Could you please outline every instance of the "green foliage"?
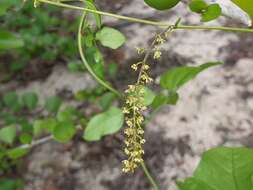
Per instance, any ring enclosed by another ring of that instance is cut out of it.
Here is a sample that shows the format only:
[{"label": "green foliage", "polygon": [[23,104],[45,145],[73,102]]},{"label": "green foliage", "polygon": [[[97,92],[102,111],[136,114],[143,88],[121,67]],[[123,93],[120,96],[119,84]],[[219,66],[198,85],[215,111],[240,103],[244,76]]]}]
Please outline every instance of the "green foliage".
[{"label": "green foliage", "polygon": [[208,6],[206,10],[202,13],[202,16],[201,21],[204,22],[208,22],[214,20],[219,17],[222,13],[222,10],[220,6],[218,5],[220,4],[212,4]]},{"label": "green foliage", "polygon": [[155,96],[154,100],[153,100],[151,105],[153,109],[157,109],[162,106],[167,104],[172,105],[176,105],[177,102],[179,98],[179,96],[177,92],[178,89],[191,80],[195,78],[198,74],[207,69],[213,66],[219,65],[222,63],[218,62],[209,62],[211,63],[206,63],[199,66],[194,66],[196,67],[190,66],[185,66],[174,68],[161,75],[160,84],[162,88],[166,90],[159,94]]},{"label": "green foliage", "polygon": [[19,138],[21,143],[24,144],[30,144],[32,141],[32,135],[31,135],[27,133],[22,133],[24,134],[21,134]]},{"label": "green foliage", "polygon": [[214,20],[220,16],[221,16],[222,12],[222,10],[219,4],[215,3],[208,5],[205,1],[201,0],[193,0],[189,5],[191,11],[194,12],[201,14],[201,21],[204,22],[208,22]]},{"label": "green foliage", "polygon": [[73,61],[69,62],[67,66],[70,71],[73,72],[80,72],[85,71],[85,67],[84,66],[79,60],[75,60],[77,61]]},{"label": "green foliage", "polygon": [[71,106],[68,106],[66,107],[62,110],[58,111],[57,116],[56,116],[58,121],[73,121],[77,118],[78,112],[75,108]]},{"label": "green foliage", "polygon": [[10,49],[19,48],[23,46],[24,44],[23,40],[17,37],[17,36],[10,32],[2,30],[0,30],[0,50],[6,50]]},{"label": "green foliage", "polygon": [[0,141],[4,142],[5,143],[12,144],[14,142],[16,135],[16,127],[14,126],[9,126],[7,127],[1,128],[0,131]]},{"label": "green foliage", "polygon": [[101,105],[102,110],[106,110],[111,106],[112,102],[116,99],[116,95],[114,93],[108,92],[103,95],[101,97],[99,101],[100,107]]},{"label": "green foliage", "polygon": [[72,122],[68,121],[61,121],[63,122],[58,122],[53,131],[53,135],[55,139],[56,140],[62,143],[66,143],[71,140],[75,133],[76,129]]},{"label": "green foliage", "polygon": [[208,151],[203,154],[201,161],[199,165],[195,171],[193,177],[188,178],[183,182],[178,182],[178,187],[182,190],[252,190],[253,184],[252,178],[253,176],[253,150],[248,148],[232,148],[223,147],[219,148],[215,148]]},{"label": "green foliage", "polygon": [[4,13],[5,15],[7,11],[14,3],[14,1],[10,0],[1,0],[0,5],[0,16],[4,15]]},{"label": "green foliage", "polygon": [[208,6],[206,2],[202,0],[193,0],[189,5],[190,8],[192,12],[201,13],[206,9],[207,9]]},{"label": "green foliage", "polygon": [[248,14],[251,18],[253,21],[253,10],[252,1],[250,0],[232,0],[234,3],[247,13],[248,13]]},{"label": "green foliage", "polygon": [[18,179],[3,178],[1,179],[0,180],[0,190],[17,190],[22,188],[23,186],[24,185],[22,181]]},{"label": "green foliage", "polygon": [[177,101],[178,101],[179,97],[178,93],[174,92],[171,92],[167,98],[167,104],[174,105],[176,105]]},{"label": "green foliage", "polygon": [[48,111],[53,113],[57,113],[62,103],[61,97],[60,99],[58,96],[50,96],[52,97],[48,97],[45,102],[45,107]]},{"label": "green foliage", "polygon": [[3,97],[3,101],[5,105],[6,106],[10,109],[15,112],[15,111],[19,111],[21,108],[21,103],[20,105],[18,94],[17,96],[16,92],[10,92],[6,93]]},{"label": "green foliage", "polygon": [[52,133],[54,129],[57,124],[57,120],[54,118],[44,118],[46,119],[36,120],[34,121],[33,125],[34,135],[37,136],[42,135],[40,134],[44,131],[48,133]]},{"label": "green foliage", "polygon": [[26,92],[28,93],[23,94],[22,99],[23,105],[29,109],[29,110],[33,110],[37,105],[38,101],[38,97],[36,93],[30,92]]},{"label": "green foliage", "polygon": [[[0,0],[0,21],[1,25],[0,30],[0,52],[3,48],[18,48],[11,51],[5,51],[0,54],[0,63],[1,65],[0,70],[1,76],[0,81],[8,81],[15,75],[21,72],[32,63],[35,63],[43,67],[42,63],[50,65],[58,61],[64,61],[68,62],[72,60],[76,59],[77,49],[77,45],[73,44],[73,33],[76,28],[76,22],[73,22],[73,18],[60,13],[59,10],[51,6],[44,10],[33,8],[33,1],[28,1],[24,2],[19,0]],[[18,31],[18,34],[13,34],[14,31]],[[7,56],[9,62],[5,62]]]},{"label": "green foliage", "polygon": [[177,92],[172,92],[168,94],[165,94],[161,93],[155,96],[154,100],[153,100],[151,105],[154,110],[155,108],[155,110],[164,105],[176,105],[177,102],[179,98],[179,96]]},{"label": "green foliage", "polygon": [[125,37],[122,33],[117,30],[113,28],[108,27],[104,27],[96,33],[96,40],[99,40],[102,45],[106,47],[108,47],[112,49],[116,49],[123,45],[125,42]]},{"label": "green foliage", "polygon": [[157,95],[156,95],[152,103],[152,105],[151,105],[154,110],[162,106],[162,105],[166,105],[168,101],[168,97],[165,95],[161,93]]},{"label": "green foliage", "polygon": [[24,156],[28,153],[28,149],[26,148],[14,148],[10,150],[8,150],[7,154],[9,158],[14,159],[18,159]]},{"label": "green foliage", "polygon": [[150,89],[146,87],[143,87],[144,92],[143,96],[144,100],[143,104],[146,106],[150,105],[153,101],[155,97],[155,93]]},{"label": "green foliage", "polygon": [[158,10],[165,10],[170,9],[177,5],[181,0],[144,0],[146,4],[153,8],[154,8]]},{"label": "green foliage", "polygon": [[83,138],[88,141],[96,141],[100,140],[103,136],[113,134],[117,132],[123,125],[123,120],[124,120],[122,111],[119,109],[115,107],[111,107],[108,111],[101,113],[92,117],[90,121],[88,123],[86,128],[85,129],[84,133]]},{"label": "green foliage", "polygon": [[162,88],[166,89],[172,92],[176,92],[179,88],[189,81],[193,79],[200,73],[210,67],[215,66],[222,64],[223,63],[217,62],[209,62],[211,63],[206,63],[199,66],[193,67],[195,66],[188,66],[178,67],[170,70],[163,74],[162,75],[160,80],[160,84]]}]

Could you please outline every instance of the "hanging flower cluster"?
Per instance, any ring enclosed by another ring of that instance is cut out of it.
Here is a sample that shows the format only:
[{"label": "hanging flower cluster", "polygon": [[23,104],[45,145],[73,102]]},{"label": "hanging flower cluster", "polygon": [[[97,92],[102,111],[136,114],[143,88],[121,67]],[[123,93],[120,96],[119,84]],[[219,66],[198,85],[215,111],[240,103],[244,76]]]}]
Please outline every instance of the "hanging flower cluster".
[{"label": "hanging flower cluster", "polygon": [[130,67],[135,71],[139,71],[138,81],[133,85],[129,85],[127,90],[125,91],[127,95],[126,97],[125,104],[123,111],[125,115],[125,120],[128,127],[124,130],[125,136],[125,147],[124,152],[129,158],[123,161],[123,172],[134,172],[137,167],[143,162],[143,154],[144,156],[143,144],[145,143],[143,126],[144,118],[142,114],[147,108],[144,103],[144,98],[145,88],[143,88],[154,80],[149,76],[149,71],[150,67],[147,62],[148,57],[152,54],[154,59],[160,59],[161,55],[160,45],[164,43],[166,38],[173,29],[170,29],[158,35],[157,34],[149,50],[147,50],[144,48],[136,48],[138,54],[142,54],[145,53],[144,60],[134,64]]},{"label": "hanging flower cluster", "polygon": [[144,93],[143,86],[137,84],[135,85],[129,85],[129,88],[125,91],[128,95],[126,99],[126,104],[124,108],[123,107],[123,111],[126,115],[126,124],[129,126],[124,131],[126,137],[125,140],[125,144],[126,146],[124,150],[125,153],[128,157],[128,159],[123,161],[123,172],[134,172],[134,170],[138,167],[139,163],[143,162],[142,155],[143,157],[144,151],[142,147],[145,142],[144,137],[144,131],[142,128],[142,124],[144,120],[144,118],[141,113],[146,109],[146,107],[143,103],[144,100],[143,95]]}]

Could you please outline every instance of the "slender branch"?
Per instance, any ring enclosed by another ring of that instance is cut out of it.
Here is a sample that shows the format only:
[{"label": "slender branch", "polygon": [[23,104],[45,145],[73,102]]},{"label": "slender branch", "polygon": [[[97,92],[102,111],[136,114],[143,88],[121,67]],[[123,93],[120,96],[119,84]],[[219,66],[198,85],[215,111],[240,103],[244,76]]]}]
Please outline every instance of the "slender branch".
[{"label": "slender branch", "polygon": [[[106,16],[113,17],[119,19],[126,20],[130,22],[134,22],[139,23],[156,26],[163,28],[173,27],[173,24],[148,20],[137,18],[120,15],[114,14],[112,13],[95,10],[90,9],[72,5],[62,3],[58,2],[54,2],[49,0],[36,0],[39,2],[53,5],[66,8],[94,13]],[[216,26],[202,26],[184,25],[178,25],[176,29],[191,30],[217,30],[231,32],[244,32],[253,33],[253,29],[245,28],[228,27]]]},{"label": "slender branch", "polygon": [[27,148],[31,148],[35,146],[43,144],[49,141],[53,140],[53,136],[51,135],[44,137],[38,140],[33,141],[31,144],[25,144],[18,147],[16,148],[21,148],[26,149]]},{"label": "slender branch", "polygon": [[[152,51],[156,44],[156,36],[152,43],[150,47],[148,49],[146,53],[142,62],[141,68],[138,76],[137,83],[138,85],[140,82],[141,76],[143,72],[144,68],[144,66],[146,63],[149,57],[152,52]],[[177,25],[175,23],[174,25],[166,29],[159,34],[158,35],[162,36],[167,32],[171,33],[175,28],[176,30]]]},{"label": "slender branch", "polygon": [[158,185],[155,181],[153,177],[152,177],[145,164],[145,162],[142,162],[141,165],[144,172],[147,178],[152,185],[154,189],[155,190],[160,190],[159,186]]},{"label": "slender branch", "polygon": [[86,11],[84,11],[81,17],[78,32],[78,47],[80,56],[82,61],[84,65],[88,71],[94,78],[97,82],[118,96],[121,97],[121,96],[120,92],[115,89],[98,77],[94,71],[92,69],[86,59],[84,53],[82,45],[82,30],[84,21],[86,17]]}]

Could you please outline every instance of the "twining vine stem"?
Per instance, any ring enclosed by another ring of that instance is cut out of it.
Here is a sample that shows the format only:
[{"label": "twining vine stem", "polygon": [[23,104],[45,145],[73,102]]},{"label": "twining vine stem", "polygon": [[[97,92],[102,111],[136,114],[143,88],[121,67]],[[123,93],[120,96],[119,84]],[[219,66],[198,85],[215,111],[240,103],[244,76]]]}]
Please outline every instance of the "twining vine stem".
[{"label": "twining vine stem", "polygon": [[[173,26],[173,24],[162,22],[153,21],[149,20],[131,17],[120,15],[115,14],[107,12],[95,10],[90,9],[72,5],[58,2],[54,2],[49,0],[36,0],[39,2],[53,5],[66,8],[78,10],[82,11],[86,11],[91,13],[95,13],[101,15],[112,17],[119,19],[126,20],[126,21],[139,23],[156,26],[163,28],[167,28]],[[228,27],[216,26],[202,26],[184,25],[179,25],[174,29],[193,30],[218,30],[230,32],[246,32],[253,33],[253,29],[245,28]]]},{"label": "twining vine stem", "polygon": [[95,72],[94,72],[85,58],[85,57],[82,45],[82,31],[83,25],[86,15],[86,11],[84,11],[81,17],[78,32],[78,47],[81,59],[84,65],[92,76],[96,79],[95,80],[107,89],[109,90],[118,96],[121,97],[121,96],[120,92],[119,92],[108,84],[98,77]]},{"label": "twining vine stem", "polygon": [[147,168],[144,161],[143,163],[142,161],[141,165],[144,172],[146,176],[152,185],[154,189],[155,190],[160,190],[159,186],[157,184],[151,175]]}]

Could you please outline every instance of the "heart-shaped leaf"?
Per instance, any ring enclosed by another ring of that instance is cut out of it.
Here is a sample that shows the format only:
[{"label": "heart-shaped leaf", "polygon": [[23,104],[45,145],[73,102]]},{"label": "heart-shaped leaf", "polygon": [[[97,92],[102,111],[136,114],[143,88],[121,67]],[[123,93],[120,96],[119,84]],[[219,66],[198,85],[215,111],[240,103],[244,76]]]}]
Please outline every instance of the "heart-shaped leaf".
[{"label": "heart-shaped leaf", "polygon": [[4,142],[5,143],[12,144],[16,136],[16,127],[14,126],[10,126],[2,128],[0,130],[0,141]]},{"label": "heart-shaped leaf", "polygon": [[252,0],[232,0],[234,3],[247,13],[248,13],[248,14],[251,18],[253,21],[253,6],[252,2],[253,4]]},{"label": "heart-shaped leaf", "polygon": [[107,27],[103,27],[101,30],[96,33],[96,39],[100,41],[103,46],[108,47],[112,49],[116,49],[123,45],[125,41],[126,40],[124,35],[120,32],[117,30],[113,28]]},{"label": "heart-shaped leaf", "polygon": [[182,86],[189,81],[193,79],[201,72],[208,68],[214,66],[222,64],[219,62],[211,62],[209,63],[203,64],[199,66],[195,67],[191,66],[187,66],[179,67],[172,69],[163,74],[161,77],[160,83],[161,87],[170,91],[175,92]]},{"label": "heart-shaped leaf", "polygon": [[214,20],[220,16],[221,16],[222,12],[222,10],[220,6],[218,5],[220,4],[212,4],[208,6],[206,10],[202,13],[202,16],[201,21],[204,22],[208,22]]},{"label": "heart-shaped leaf", "polygon": [[253,176],[253,150],[248,148],[232,148],[223,147],[219,148],[215,148],[208,151],[203,154],[201,161],[198,167],[194,173],[193,177],[188,178],[183,182],[178,182],[178,187],[182,190],[252,190],[253,184],[252,178]]},{"label": "heart-shaped leaf", "polygon": [[124,118],[121,110],[115,107],[111,107],[108,111],[104,112],[93,117],[91,119],[88,123],[88,124],[84,132],[83,138],[88,141],[96,141],[101,139],[101,137],[107,135],[116,133],[123,125]]}]

